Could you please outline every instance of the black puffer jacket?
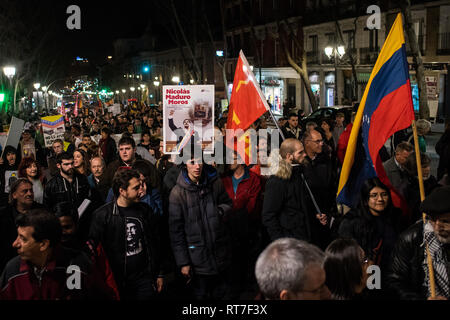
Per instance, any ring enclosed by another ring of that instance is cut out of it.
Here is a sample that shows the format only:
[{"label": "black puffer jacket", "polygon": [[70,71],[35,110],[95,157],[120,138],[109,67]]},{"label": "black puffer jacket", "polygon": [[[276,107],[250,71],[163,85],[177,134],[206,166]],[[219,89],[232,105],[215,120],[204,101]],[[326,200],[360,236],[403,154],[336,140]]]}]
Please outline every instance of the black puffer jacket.
[{"label": "black puffer jacket", "polygon": [[213,275],[225,270],[231,264],[231,249],[229,232],[224,221],[231,212],[232,208],[232,202],[227,193],[222,182],[219,178],[215,169],[205,165],[203,169],[201,181],[198,185],[191,182],[188,177],[186,169],[182,169],[178,177],[176,186],[172,189],[169,199],[169,230],[172,247],[177,266],[181,267],[188,265],[193,267],[194,273],[206,275]]},{"label": "black puffer jacket", "polygon": [[[121,289],[126,278],[126,252],[127,248],[126,233],[126,219],[120,212],[115,200],[106,204],[95,211],[89,234],[89,239],[93,241],[96,248],[100,242],[104,249],[114,275],[115,281]],[[147,250],[149,264],[148,269],[149,274],[155,279],[158,275],[163,275],[164,271],[160,269],[163,260],[161,256],[159,226],[158,216],[154,214],[149,206],[144,203],[140,202],[133,204],[135,211],[143,222],[145,246]]]},{"label": "black puffer jacket", "polygon": [[387,282],[389,293],[394,297],[404,300],[426,300],[427,294],[427,289],[424,285],[425,274],[422,266],[424,259],[424,249],[422,245],[423,239],[423,221],[418,221],[401,234],[398,239],[393,250],[392,257],[392,262],[390,268],[388,269]]},{"label": "black puffer jacket", "polygon": [[64,202],[68,202],[72,203],[77,209],[85,199],[89,199],[91,195],[90,188],[87,177],[74,172],[72,184],[64,178],[59,173],[55,176],[45,185],[44,194],[44,204],[51,212],[57,203]]}]

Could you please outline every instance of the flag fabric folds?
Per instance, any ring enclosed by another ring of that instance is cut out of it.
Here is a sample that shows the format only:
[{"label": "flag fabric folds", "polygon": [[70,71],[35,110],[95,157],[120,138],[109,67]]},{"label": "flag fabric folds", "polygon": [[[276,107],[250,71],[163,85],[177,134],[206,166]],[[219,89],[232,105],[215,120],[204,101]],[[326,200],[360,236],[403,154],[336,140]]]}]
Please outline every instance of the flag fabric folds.
[{"label": "flag fabric folds", "polygon": [[[342,168],[337,195],[337,202],[342,203],[350,207],[355,207],[359,199],[360,190],[365,180],[376,176],[391,189],[391,185],[387,177],[379,155],[379,151],[385,143],[394,133],[411,125],[414,115],[409,75],[401,14],[398,14],[396,19],[382,48],[371,74],[355,118]],[[397,200],[393,197],[394,205],[401,205]]]},{"label": "flag fabric folds", "polygon": [[[250,141],[249,135],[246,131],[251,125],[269,109],[267,102],[246,59],[244,54],[241,49],[235,72],[227,122],[227,129],[232,129],[236,130],[241,129],[242,131],[236,133],[237,139],[237,143],[244,143],[245,148],[236,148],[234,141],[234,137],[226,137],[226,143],[229,148],[236,150],[247,165],[251,162],[250,156],[252,153],[250,149],[252,144]],[[239,151],[244,149],[245,152]]]}]

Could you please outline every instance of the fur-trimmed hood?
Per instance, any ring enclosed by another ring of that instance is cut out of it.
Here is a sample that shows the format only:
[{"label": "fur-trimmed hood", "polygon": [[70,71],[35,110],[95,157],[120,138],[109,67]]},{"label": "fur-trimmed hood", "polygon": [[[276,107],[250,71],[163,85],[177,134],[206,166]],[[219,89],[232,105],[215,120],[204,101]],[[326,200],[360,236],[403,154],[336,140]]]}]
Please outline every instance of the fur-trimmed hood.
[{"label": "fur-trimmed hood", "polygon": [[279,153],[279,149],[274,149],[271,153],[268,161],[271,175],[273,175],[284,180],[288,180],[292,177],[293,166],[289,163],[280,157]]}]

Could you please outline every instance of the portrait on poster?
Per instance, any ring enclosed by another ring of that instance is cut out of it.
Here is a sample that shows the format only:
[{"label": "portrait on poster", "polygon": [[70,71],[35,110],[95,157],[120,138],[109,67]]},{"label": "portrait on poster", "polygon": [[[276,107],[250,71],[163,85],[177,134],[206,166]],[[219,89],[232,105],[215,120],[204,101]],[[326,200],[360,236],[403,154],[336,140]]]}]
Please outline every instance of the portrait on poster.
[{"label": "portrait on poster", "polygon": [[193,85],[191,86],[163,86],[163,93],[164,149],[164,153],[169,154],[179,154],[184,147],[189,143],[193,143],[201,147],[204,152],[213,152],[214,138],[214,85]]}]

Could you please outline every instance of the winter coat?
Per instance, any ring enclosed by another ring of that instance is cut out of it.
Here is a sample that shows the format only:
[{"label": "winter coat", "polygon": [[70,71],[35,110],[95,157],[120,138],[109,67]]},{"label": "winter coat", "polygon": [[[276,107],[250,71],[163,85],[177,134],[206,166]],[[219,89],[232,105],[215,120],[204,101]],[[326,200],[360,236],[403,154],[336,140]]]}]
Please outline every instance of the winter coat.
[{"label": "winter coat", "polygon": [[[121,213],[115,200],[106,204],[95,211],[89,234],[89,239],[93,242],[94,246],[102,245],[110,264],[116,282],[119,288],[123,288],[127,277],[126,270],[126,252],[127,248],[126,233],[126,219]],[[147,271],[153,279],[165,272],[160,268],[163,261],[162,255],[159,228],[159,221],[158,216],[154,214],[149,206],[140,202],[133,205],[143,224],[145,246],[149,262]]]},{"label": "winter coat", "polygon": [[424,254],[423,239],[423,221],[418,221],[399,236],[392,253],[392,259],[390,267],[388,270],[387,283],[389,292],[395,297],[404,300],[426,300],[427,296],[427,289],[424,285],[425,274],[423,268]]},{"label": "winter coat", "polygon": [[194,273],[205,275],[216,275],[225,270],[231,264],[231,246],[229,233],[224,221],[231,212],[232,208],[232,201],[228,196],[223,185],[214,168],[205,165],[203,168],[202,177],[198,185],[189,180],[185,167],[178,176],[177,183],[170,193],[169,202],[169,233],[174,256],[177,266],[181,267],[189,265],[193,268]]},{"label": "winter coat", "polygon": [[113,138],[109,137],[105,140],[100,138],[99,145],[100,149],[102,150],[103,156],[105,160],[106,165],[108,165],[117,158],[117,149],[116,144]]},{"label": "winter coat", "polygon": [[[8,262],[0,279],[0,300],[100,300],[111,299],[115,296],[113,290],[107,286],[105,282],[87,255],[83,252],[66,248],[61,246],[58,246],[53,249],[52,255],[46,266],[42,276],[42,280],[39,282],[33,270],[33,266],[19,256],[12,259]],[[71,272],[67,272],[69,266],[77,266],[80,270],[80,288],[69,288],[66,283],[70,283],[70,277],[75,273]]]},{"label": "winter coat", "polygon": [[73,179],[72,184],[68,181],[59,174],[55,176],[45,185],[44,194],[44,205],[51,211],[53,210],[54,206],[58,203],[67,201],[73,204],[77,208],[81,205],[84,200],[90,198],[91,196],[90,188],[87,177],[79,174],[74,171]]},{"label": "winter coat", "polygon": [[303,181],[301,177],[302,170],[302,166],[293,166],[284,160],[280,159],[278,170],[275,175],[270,176],[265,186],[265,190],[262,214],[262,222],[268,233],[272,241],[285,237],[290,237],[308,241],[312,240],[311,220],[315,214],[314,212],[308,212],[308,208],[307,203],[309,200],[305,191]]}]

